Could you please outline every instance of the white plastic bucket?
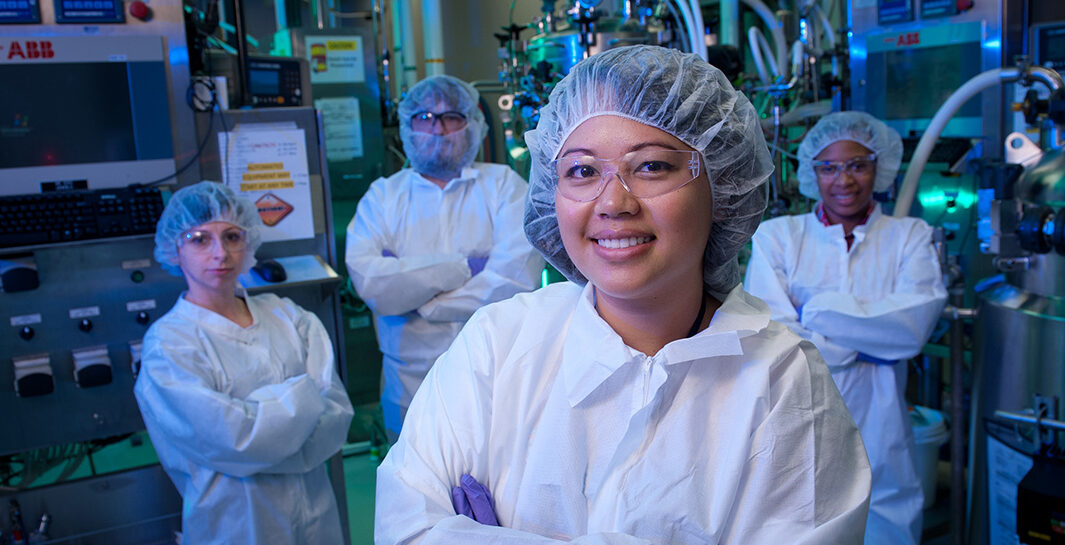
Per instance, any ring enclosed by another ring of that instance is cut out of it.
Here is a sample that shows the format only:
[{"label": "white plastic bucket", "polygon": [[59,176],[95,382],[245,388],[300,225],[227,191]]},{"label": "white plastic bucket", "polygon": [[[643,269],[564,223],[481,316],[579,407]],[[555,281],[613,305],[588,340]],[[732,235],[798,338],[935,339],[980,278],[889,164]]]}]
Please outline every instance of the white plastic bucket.
[{"label": "white plastic bucket", "polygon": [[934,504],[936,492],[936,480],[939,448],[949,439],[949,433],[944,422],[943,414],[930,408],[921,406],[914,406],[910,414],[915,443],[915,462],[917,475],[920,479],[924,498],[923,508],[927,509]]}]

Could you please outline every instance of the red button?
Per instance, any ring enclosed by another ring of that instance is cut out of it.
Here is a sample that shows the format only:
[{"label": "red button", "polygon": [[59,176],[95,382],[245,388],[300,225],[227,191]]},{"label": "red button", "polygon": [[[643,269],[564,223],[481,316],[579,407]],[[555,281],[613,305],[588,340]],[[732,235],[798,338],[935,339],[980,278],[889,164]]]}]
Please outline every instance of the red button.
[{"label": "red button", "polygon": [[132,17],[146,22],[151,16],[150,8],[143,2],[139,0],[135,0],[129,4],[129,12]]}]

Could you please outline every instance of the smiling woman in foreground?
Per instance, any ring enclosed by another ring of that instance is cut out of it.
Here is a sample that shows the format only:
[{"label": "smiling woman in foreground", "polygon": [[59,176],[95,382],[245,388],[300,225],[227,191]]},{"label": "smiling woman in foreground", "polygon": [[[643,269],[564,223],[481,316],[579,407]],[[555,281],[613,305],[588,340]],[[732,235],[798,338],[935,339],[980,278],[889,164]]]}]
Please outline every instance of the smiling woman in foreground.
[{"label": "smiling woman in foreground", "polygon": [[480,309],[437,363],[415,397],[401,437],[377,472],[376,543],[448,543],[787,544],[861,543],[871,479],[862,442],[823,361],[813,347],[770,319],[767,305],[741,290],[736,256],[757,225],[765,205],[763,185],[772,168],[754,110],[719,71],[692,55],[650,45],[609,50],[579,63],[554,90],[537,129],[525,135],[534,160],[524,226],[529,240],[569,280]]}]

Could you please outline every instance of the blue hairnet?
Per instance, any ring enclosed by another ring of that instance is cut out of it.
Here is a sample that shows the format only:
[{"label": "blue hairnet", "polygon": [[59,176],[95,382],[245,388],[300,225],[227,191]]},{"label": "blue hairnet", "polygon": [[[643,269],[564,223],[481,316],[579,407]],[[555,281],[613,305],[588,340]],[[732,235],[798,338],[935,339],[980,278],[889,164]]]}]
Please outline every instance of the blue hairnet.
[{"label": "blue hairnet", "polygon": [[255,263],[254,255],[261,243],[261,220],[256,207],[247,197],[238,194],[227,186],[216,182],[203,181],[178,190],[172,195],[156,226],[154,257],[166,271],[176,276],[182,276],[177,250],[179,237],[187,231],[203,224],[217,221],[230,223],[247,231],[247,247],[241,272],[247,272]]},{"label": "blue hairnet", "polygon": [[873,116],[863,112],[848,111],[830,114],[820,119],[802,140],[798,151],[799,165],[797,173],[800,192],[811,199],[820,199],[820,193],[812,162],[825,148],[837,141],[845,140],[855,142],[867,148],[877,155],[874,191],[879,192],[887,191],[893,184],[901,164],[903,152],[901,137],[895,130]]},{"label": "blue hairnet", "polygon": [[548,103],[542,110],[538,127],[524,135],[533,160],[525,216],[525,235],[547,260],[570,280],[582,284],[588,281],[567,256],[559,231],[555,208],[556,170],[550,165],[571,133],[586,120],[599,115],[617,115],[666,131],[701,153],[712,194],[713,223],[704,256],[704,285],[712,294],[723,296],[740,282],[737,252],[748,242],[761,219],[767,201],[763,185],[773,168],[754,107],[718,70],[695,55],[656,46],[637,45],[608,50],[579,62],[553,90]]},{"label": "blue hairnet", "polygon": [[[473,86],[452,76],[439,75],[426,78],[413,86],[399,104],[400,136],[407,156],[414,170],[428,176],[448,180],[458,176],[463,168],[471,165],[479,150],[482,141],[488,130],[485,118],[479,107],[479,94]],[[444,135],[415,132],[411,127],[411,117],[422,112],[442,113],[446,111],[458,111],[467,117],[467,125],[464,129]]]}]

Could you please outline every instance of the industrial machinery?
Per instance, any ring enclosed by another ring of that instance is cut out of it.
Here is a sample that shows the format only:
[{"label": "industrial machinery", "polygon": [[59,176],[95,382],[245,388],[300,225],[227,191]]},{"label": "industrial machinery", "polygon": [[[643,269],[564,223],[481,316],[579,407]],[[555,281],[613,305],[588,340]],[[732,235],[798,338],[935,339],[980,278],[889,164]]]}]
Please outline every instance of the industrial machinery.
[{"label": "industrial machinery", "polygon": [[[0,110],[0,319],[7,329],[0,339],[0,501],[10,511],[0,524],[0,534],[17,531],[51,543],[170,544],[180,527],[181,500],[149,445],[132,390],[139,364],[141,341],[148,327],[171,307],[185,288],[184,279],[166,273],[152,260],[155,224],[172,191],[205,178],[223,181],[254,196],[268,229],[258,257],[275,259],[287,269],[287,280],[272,283],[253,273],[240,279],[250,292],[270,290],[291,298],[319,316],[333,340],[342,378],[345,374],[343,339],[339,315],[337,262],[321,120],[313,109],[277,107],[231,112],[218,109],[217,96],[191,81],[181,5],[157,5],[151,17],[126,16],[125,3],[98,2],[108,9],[68,10],[58,3],[35,3],[30,24],[0,26],[0,80],[4,81]],[[286,178],[278,174],[266,181],[247,176],[255,142],[278,142],[289,152],[283,159],[273,154],[270,163],[284,162]],[[340,455],[330,462],[341,513],[346,511]],[[102,462],[102,450],[124,444],[124,460]],[[303,89],[280,76],[287,89]],[[81,25],[63,25],[77,16]]]},{"label": "industrial machinery", "polygon": [[[582,0],[561,3],[547,0],[542,4],[541,17],[528,26],[512,25],[496,36],[499,40],[499,80],[504,86],[497,102],[502,122],[506,161],[519,172],[528,173],[528,153],[523,137],[525,132],[536,127],[539,117],[539,109],[545,104],[553,87],[580,60],[601,51],[626,45],[645,44],[666,45],[697,52],[706,58],[701,15],[697,3],[684,0],[622,0],[593,2]],[[531,29],[536,34],[523,40],[522,33]]]},{"label": "industrial machinery", "polygon": [[[1059,407],[1065,396],[1065,338],[1065,274],[1065,152],[1061,150],[1060,129],[1065,128],[1065,88],[1058,87],[1046,102],[1029,105],[1033,111],[1044,111],[1053,133],[1046,136],[1058,144],[1045,151],[1020,132],[1006,138],[1005,163],[985,167],[980,198],[980,228],[982,249],[993,256],[1001,275],[990,279],[981,286],[974,339],[977,343],[973,382],[970,456],[972,532],[978,543],[999,543],[1020,534],[1023,543],[1049,543],[1026,534],[1052,536],[1046,529],[1016,526],[1024,522],[1034,524],[1017,493],[1018,486],[1034,465],[1060,463],[1065,453],[1054,436],[1064,428],[1052,426],[1062,416]],[[1065,490],[1065,481],[1060,472],[1049,472],[1041,477],[1047,489]]]}]

